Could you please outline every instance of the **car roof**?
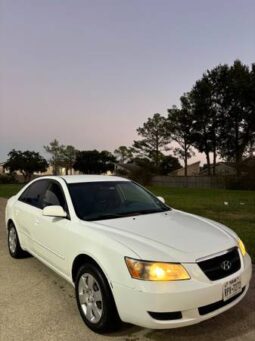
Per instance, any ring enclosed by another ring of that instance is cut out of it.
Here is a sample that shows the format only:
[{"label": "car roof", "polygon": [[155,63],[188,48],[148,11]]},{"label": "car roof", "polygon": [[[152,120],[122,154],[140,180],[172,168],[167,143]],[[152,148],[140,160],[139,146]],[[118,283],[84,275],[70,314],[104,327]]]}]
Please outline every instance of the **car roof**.
[{"label": "car roof", "polygon": [[66,175],[64,176],[58,176],[58,177],[63,179],[68,183],[79,183],[88,182],[113,181],[130,181],[130,180],[120,177],[115,176],[103,175]]}]

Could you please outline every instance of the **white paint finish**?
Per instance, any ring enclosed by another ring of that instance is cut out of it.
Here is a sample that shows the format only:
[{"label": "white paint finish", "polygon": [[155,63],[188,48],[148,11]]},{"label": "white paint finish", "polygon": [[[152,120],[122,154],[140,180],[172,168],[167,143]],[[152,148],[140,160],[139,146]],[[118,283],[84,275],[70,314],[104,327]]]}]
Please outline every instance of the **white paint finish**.
[{"label": "white paint finish", "polygon": [[[75,183],[91,181],[129,181],[118,177],[87,175],[89,176],[45,177],[43,179],[55,179],[62,187],[67,201],[70,219],[43,216],[42,210],[18,201],[20,195],[26,187],[8,201],[6,209],[6,224],[11,218],[14,222],[19,235],[22,247],[27,250],[68,281],[72,283],[71,273],[74,259],[81,254],[89,255],[97,262],[113,287],[112,290],[120,316],[124,321],[152,328],[172,328],[199,322],[224,311],[236,303],[231,304],[203,318],[197,314],[197,306],[206,305],[221,299],[222,287],[228,279],[239,275],[242,280],[242,286],[248,287],[251,275],[251,263],[250,258],[247,254],[242,261],[241,269],[235,274],[221,280],[211,282],[200,269],[196,263],[197,259],[221,252],[237,245],[237,235],[225,226],[207,219],[179,211],[173,210],[167,212],[93,222],[82,221],[76,216],[66,183]],[[191,279],[186,281],[164,282],[153,282],[134,280],[130,276],[124,260],[125,256],[147,260],[183,263],[190,275]],[[177,311],[182,310],[184,318],[177,322],[165,322],[154,320],[147,314],[147,310],[156,312]]]},{"label": "white paint finish", "polygon": [[62,180],[63,179],[68,183],[75,183],[90,182],[109,181],[128,181],[127,179],[115,176],[101,175],[70,175],[66,176],[62,176]]},{"label": "white paint finish", "polygon": [[[237,242],[232,236],[213,224],[202,220],[198,217],[193,215],[189,215],[176,210],[172,210],[168,212],[132,217],[108,220],[96,223],[104,229],[110,231],[116,239],[126,242],[132,249],[135,244],[139,251],[140,257],[147,260],[155,260],[153,253],[153,248],[157,252],[157,256],[156,260],[162,261],[189,262],[195,262],[197,258],[219,252],[237,246]],[[161,251],[164,255],[160,256]]]},{"label": "white paint finish", "polygon": [[67,216],[67,211],[66,213],[62,207],[57,205],[52,205],[54,206],[48,206],[44,208],[42,213],[44,217],[45,216],[52,217],[66,218]]}]

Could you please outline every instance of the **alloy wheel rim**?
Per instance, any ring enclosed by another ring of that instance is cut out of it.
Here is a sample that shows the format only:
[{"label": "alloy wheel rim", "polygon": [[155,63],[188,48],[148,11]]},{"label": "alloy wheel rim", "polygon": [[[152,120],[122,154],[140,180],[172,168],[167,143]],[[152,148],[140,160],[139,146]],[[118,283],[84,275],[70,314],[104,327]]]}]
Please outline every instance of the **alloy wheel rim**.
[{"label": "alloy wheel rim", "polygon": [[9,246],[12,253],[15,253],[17,245],[17,236],[16,231],[14,227],[11,227],[9,233]]},{"label": "alloy wheel rim", "polygon": [[101,318],[103,311],[103,303],[101,290],[99,285],[96,279],[92,275],[88,273],[84,273],[80,278],[78,286],[78,290],[79,300],[81,307],[86,318],[89,322],[95,324],[99,322]]}]

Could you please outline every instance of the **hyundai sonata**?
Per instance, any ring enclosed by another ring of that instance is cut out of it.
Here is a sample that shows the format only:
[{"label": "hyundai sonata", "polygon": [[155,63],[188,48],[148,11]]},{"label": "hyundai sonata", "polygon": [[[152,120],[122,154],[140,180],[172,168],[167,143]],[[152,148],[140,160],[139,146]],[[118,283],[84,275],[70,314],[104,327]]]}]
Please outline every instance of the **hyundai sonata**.
[{"label": "hyundai sonata", "polygon": [[174,209],[165,204],[163,198],[157,197],[136,183],[119,177],[86,175],[82,176],[55,176],[39,178],[26,185],[19,193],[8,200],[6,211],[6,223],[10,256],[20,258],[27,252],[33,255],[72,284],[75,288],[77,304],[82,318],[88,327],[95,331],[100,332],[114,328],[122,321],[150,328],[174,328],[197,323],[221,313],[237,304],[246,294],[251,276],[251,260],[242,242],[232,230],[214,221]]}]

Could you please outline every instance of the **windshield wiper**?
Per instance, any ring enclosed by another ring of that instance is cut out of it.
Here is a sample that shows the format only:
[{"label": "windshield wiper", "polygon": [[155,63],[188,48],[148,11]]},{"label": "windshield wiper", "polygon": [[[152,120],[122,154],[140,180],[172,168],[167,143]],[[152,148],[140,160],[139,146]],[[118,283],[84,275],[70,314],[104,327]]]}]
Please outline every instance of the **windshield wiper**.
[{"label": "windshield wiper", "polygon": [[118,213],[108,213],[110,214],[104,213],[106,214],[102,214],[90,217],[83,217],[84,220],[88,221],[92,221],[108,219],[112,219],[122,217],[122,215]]},{"label": "windshield wiper", "polygon": [[171,209],[164,209],[160,210],[154,209],[148,209],[146,210],[139,210],[132,212],[128,213],[131,215],[131,214],[134,215],[140,215],[154,213],[161,213],[169,210]]},{"label": "windshield wiper", "polygon": [[107,213],[91,216],[92,217],[87,216],[83,217],[83,220],[90,221],[104,220],[108,219],[121,218],[125,217],[141,215],[153,213],[160,213],[171,210],[170,209],[169,207],[169,209],[165,209],[159,210],[155,209],[139,210],[127,212],[111,213]]}]

